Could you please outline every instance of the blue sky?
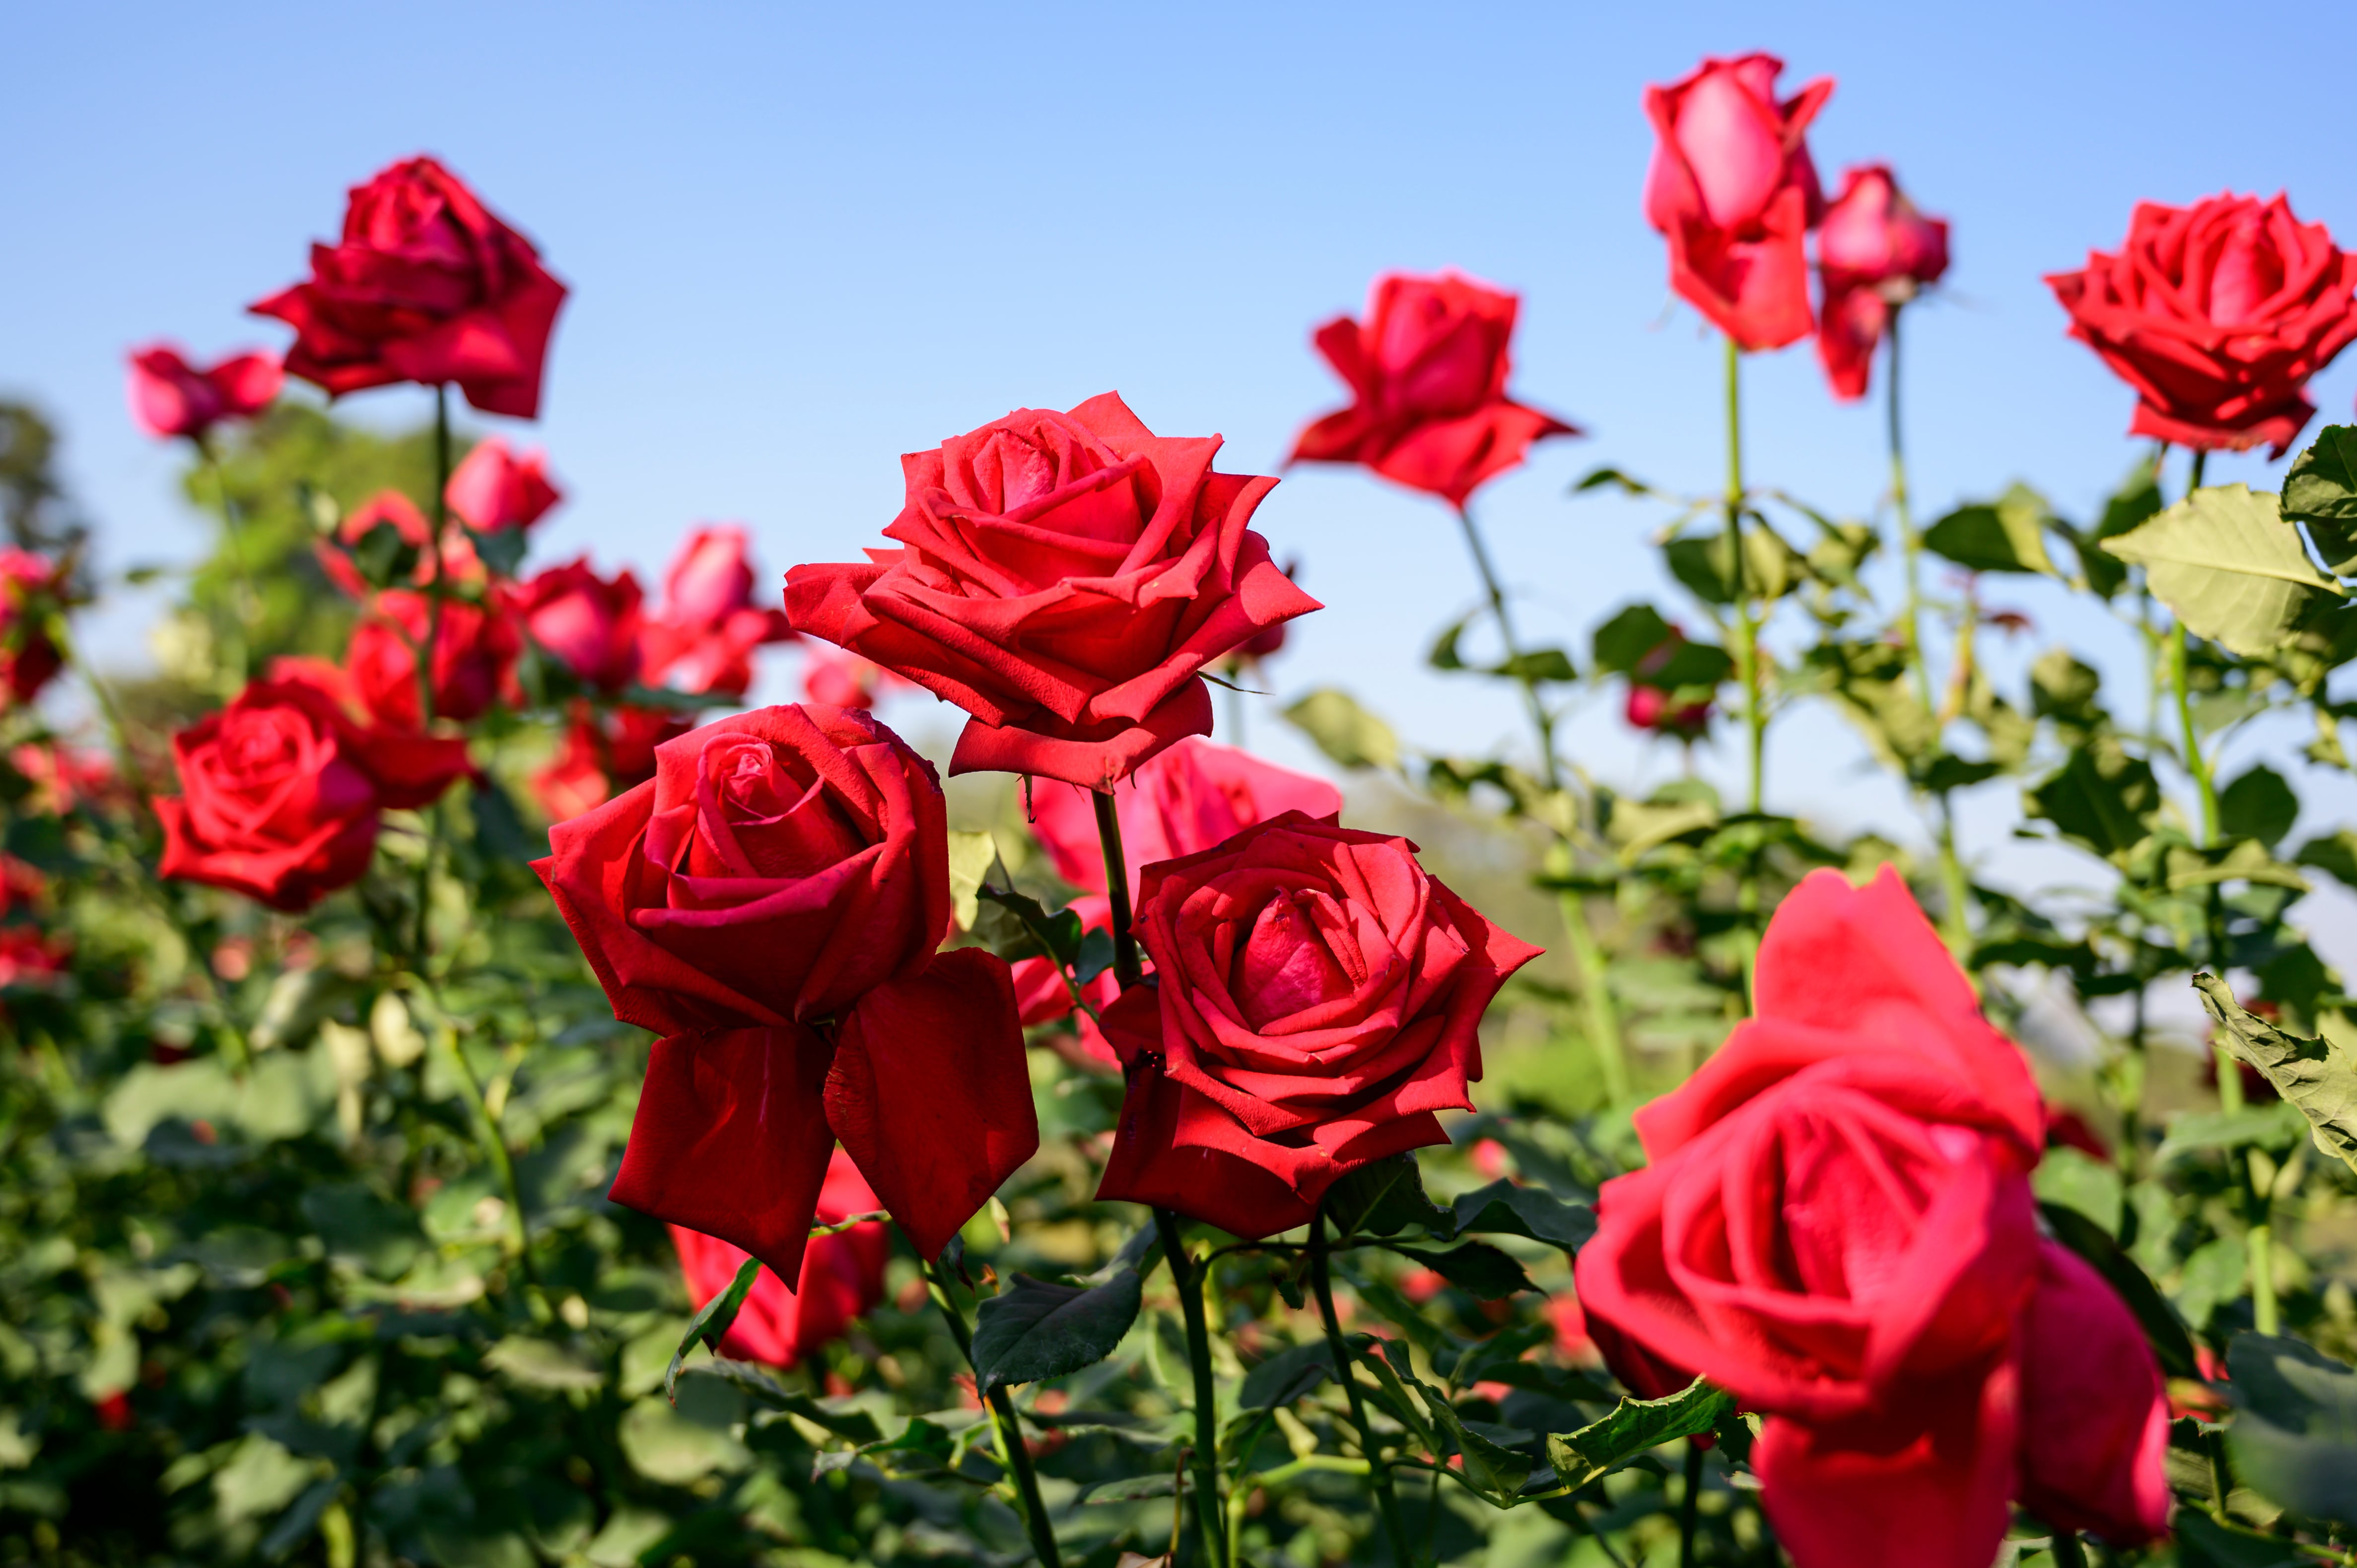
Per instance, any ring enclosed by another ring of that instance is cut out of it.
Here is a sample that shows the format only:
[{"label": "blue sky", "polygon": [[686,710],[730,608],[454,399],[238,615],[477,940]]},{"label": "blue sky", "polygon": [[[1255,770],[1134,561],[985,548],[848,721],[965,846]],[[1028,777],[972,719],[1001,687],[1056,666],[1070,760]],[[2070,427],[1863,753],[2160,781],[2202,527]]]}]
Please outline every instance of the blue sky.
[{"label": "blue sky", "polygon": [[[2344,3],[2278,4],[2253,28],[2191,4],[2039,5],[1999,0],[1969,8],[1709,5],[672,6],[379,5],[36,7],[16,18],[0,134],[16,150],[0,289],[12,303],[0,387],[38,397],[64,425],[69,475],[116,563],[186,553],[196,535],[171,499],[172,454],[140,438],[124,412],[122,353],[160,335],[206,354],[285,338],[241,308],[298,275],[309,240],[334,233],[345,188],[398,156],[433,150],[535,241],[576,292],[557,332],[543,421],[533,430],[573,498],[545,526],[544,551],[659,568],[679,530],[699,518],[749,521],[768,567],[853,556],[898,508],[898,456],[1022,404],[1063,406],[1115,387],[1157,430],[1226,435],[1225,467],[1270,472],[1297,426],[1337,397],[1307,335],[1384,269],[1458,266],[1523,293],[1519,391],[1586,427],[1479,499],[1531,632],[1585,651],[1587,630],[1632,596],[1679,604],[1652,562],[1645,508],[1565,492],[1598,462],[1698,491],[1721,482],[1716,346],[1666,294],[1662,250],[1637,207],[1650,135],[1638,94],[1710,52],[1779,51],[1791,85],[1826,73],[1840,82],[1811,140],[1830,184],[1847,162],[1888,158],[1925,207],[1954,221],[1946,296],[1910,316],[1910,424],[1918,494],[1930,510],[2024,478],[2082,515],[2133,461],[2127,392],[2075,343],[2039,278],[2119,239],[2135,201],[2287,188],[2298,211],[2357,245],[2346,117],[2291,62],[2352,55],[2357,15]],[[1477,749],[1520,734],[1511,698],[1424,671],[1423,647],[1474,597],[1463,554],[1438,507],[1346,470],[1300,470],[1277,489],[1260,525],[1330,608],[1306,623],[1274,677],[1280,693],[1338,681],[1434,748]],[[1884,480],[1879,408],[1833,405],[1805,347],[1755,363],[1749,379],[1751,475],[1846,514],[1872,509]],[[1831,715],[1801,712],[1771,745],[1771,804],[1905,828],[1904,802],[1858,776],[1859,751]],[[2060,639],[2120,666],[2127,643],[2058,593],[1996,590],[2039,623],[2008,665]],[[1605,778],[1674,772],[1674,753],[1634,745],[1605,705],[1575,721],[1572,746]],[[2000,785],[1969,819],[1984,852],[2005,850],[2011,793]],[[2356,353],[2315,382],[2325,418],[2350,418]],[[421,414],[414,392],[349,399],[353,415],[393,424]],[[2235,458],[2211,472],[2263,485],[2279,470]],[[2327,786],[2311,812],[2346,819],[2345,784]],[[1265,716],[1252,738],[1295,756]]]}]

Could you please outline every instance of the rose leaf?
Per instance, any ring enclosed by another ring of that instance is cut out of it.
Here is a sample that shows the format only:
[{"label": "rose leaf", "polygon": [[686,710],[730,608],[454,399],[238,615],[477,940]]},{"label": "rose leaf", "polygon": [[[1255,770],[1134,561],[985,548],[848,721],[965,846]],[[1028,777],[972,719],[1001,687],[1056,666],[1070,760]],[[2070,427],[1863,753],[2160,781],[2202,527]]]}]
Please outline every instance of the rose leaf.
[{"label": "rose leaf", "polygon": [[1699,1379],[1684,1391],[1654,1401],[1625,1399],[1607,1416],[1573,1433],[1547,1436],[1546,1455],[1566,1491],[1576,1491],[1638,1455],[1670,1441],[1712,1433],[1734,1410],[1734,1397]]},{"label": "rose leaf", "polygon": [[973,1342],[973,1359],[981,1391],[1064,1375],[1102,1360],[1114,1349],[1135,1322],[1140,1306],[1142,1282],[1135,1269],[1114,1269],[1106,1283],[1091,1286],[1066,1285],[1016,1273],[1006,1290],[980,1303]]},{"label": "rose leaf", "polygon": [[2329,1038],[2307,1039],[2284,1032],[2240,1007],[2228,986],[2204,972],[2193,977],[2204,1006],[2222,1027],[2233,1054],[2251,1063],[2307,1120],[2317,1148],[2357,1168],[2357,1060],[2337,1041]]},{"label": "rose leaf", "polygon": [[683,1360],[699,1340],[716,1355],[763,1267],[758,1259],[748,1257],[737,1271],[728,1287],[703,1305],[690,1320],[667,1367],[664,1380],[665,1392],[675,1405],[677,1400],[676,1386]]},{"label": "rose leaf", "polygon": [[2294,1338],[2241,1332],[2233,1338],[2228,1350],[2229,1379],[2240,1408],[2226,1434],[2235,1470],[2261,1493],[2304,1519],[2345,1522],[2357,1520],[2357,1371]]},{"label": "rose leaf", "polygon": [[2248,658],[2266,654],[2289,639],[2325,595],[2341,591],[2309,563],[2298,531],[2283,522],[2275,496],[2237,484],[2200,489],[2129,532],[2104,542],[2103,548],[2119,559],[2146,566],[2147,584],[2188,630]]}]

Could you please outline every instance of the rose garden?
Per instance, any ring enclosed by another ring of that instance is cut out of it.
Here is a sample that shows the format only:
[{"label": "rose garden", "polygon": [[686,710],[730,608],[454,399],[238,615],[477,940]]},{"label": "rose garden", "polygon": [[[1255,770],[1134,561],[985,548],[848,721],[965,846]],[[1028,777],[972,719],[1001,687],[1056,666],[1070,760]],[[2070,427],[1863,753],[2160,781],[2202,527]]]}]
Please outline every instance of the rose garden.
[{"label": "rose garden", "polygon": [[[1283,715],[1331,765],[1310,777],[1232,745],[1232,698],[1264,691],[1317,599],[1270,547],[1280,477],[1224,470],[1218,435],[1168,430],[1143,387],[1001,414],[904,456],[899,512],[841,521],[828,561],[772,562],[738,525],[687,532],[659,586],[534,550],[563,464],[470,419],[533,420],[569,288],[513,216],[427,156],[369,176],[296,282],[256,300],[279,345],[205,363],[160,340],[129,361],[132,415],[180,450],[214,550],[171,586],[167,668],[132,680],[91,655],[83,613],[113,587],[73,532],[27,513],[0,566],[0,1550],[6,1563],[574,1563],[1508,1564],[2357,1564],[2357,1004],[2292,913],[2306,890],[2357,883],[2357,829],[2309,833],[2294,783],[2230,746],[2265,714],[2299,718],[2312,770],[2344,788],[2357,580],[2357,432],[2303,389],[2357,334],[2357,259],[2281,196],[2141,206],[2054,242],[2057,355],[2094,352],[2121,380],[2123,484],[2099,515],[2071,520],[2026,486],[1921,519],[1906,485],[1903,323],[1948,268],[1949,231],[1878,164],[1821,183],[1807,138],[1835,91],[1750,54],[1642,93],[1656,142],[1641,199],[1676,296],[1724,341],[1725,488],[1690,498],[1605,466],[1581,483],[1657,503],[1680,606],[1628,605],[1572,650],[1528,642],[1472,506],[1483,485],[1576,424],[1524,400],[1512,365],[1517,295],[1465,275],[1392,274],[1311,338],[1337,383],[1290,453],[1430,499],[1430,572],[1475,585],[1483,609],[1429,635],[1433,667],[1512,692],[1528,723],[1497,756],[1439,755],[1401,738],[1372,692],[1288,693]],[[1821,361],[1828,397],[1886,401],[1891,485],[1875,516],[1838,518],[1762,485],[1742,426],[1746,359],[1792,348]],[[1762,808],[1770,727],[1800,703],[1838,710],[1922,815],[1927,854]],[[2154,699],[2129,704],[2064,643],[2005,690],[1982,657],[2006,577],[2043,576],[2131,629]],[[1619,790],[1562,744],[1567,704],[1594,689],[1663,745],[1730,742],[1743,784]],[[1955,794],[2001,781],[2101,896],[2002,892],[1954,836]],[[433,388],[432,424],[389,435],[339,417],[340,400],[401,383]],[[2096,1046],[2090,1066],[2025,1050],[2029,999],[2061,994]],[[868,711],[888,693],[955,715],[954,749],[931,759]],[[2297,453],[2279,494],[2204,483],[2210,452]],[[2198,1052],[2168,1043],[2153,1015],[2168,996],[2197,996],[2210,1029]],[[793,660],[804,701],[746,706],[767,659]]]}]

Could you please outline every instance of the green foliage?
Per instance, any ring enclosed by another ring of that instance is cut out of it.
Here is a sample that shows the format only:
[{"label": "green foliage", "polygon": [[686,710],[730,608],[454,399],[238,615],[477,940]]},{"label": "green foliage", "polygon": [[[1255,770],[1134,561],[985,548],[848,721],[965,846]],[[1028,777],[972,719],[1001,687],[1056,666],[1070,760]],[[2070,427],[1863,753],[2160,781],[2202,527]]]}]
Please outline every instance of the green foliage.
[{"label": "green foliage", "polygon": [[2238,1471],[2266,1497],[2304,1519],[2344,1525],[2357,1521],[2357,1371],[2292,1338],[2247,1333],[2235,1336],[2228,1352],[2228,1369],[2240,1407],[2226,1437]]},{"label": "green foliage", "polygon": [[2018,484],[1996,503],[1966,505],[1932,523],[1923,535],[1924,548],[1970,570],[2055,575],[2055,569],[2046,552],[2043,536],[2052,519],[2043,498]]},{"label": "green foliage", "polygon": [[1346,768],[1397,769],[1402,755],[1396,735],[1387,723],[1361,706],[1355,699],[1338,689],[1325,688],[1309,693],[1283,710],[1283,716],[1313,742],[1325,755]]},{"label": "green foliage", "polygon": [[2286,476],[2279,510],[2285,521],[2304,524],[2321,554],[2327,568],[2337,575],[2357,575],[2357,427],[2330,424],[2319,431],[2314,443],[2296,458]]},{"label": "green foliage", "polygon": [[2339,589],[2309,563],[2297,532],[2281,521],[2275,498],[2238,484],[2199,490],[2127,533],[2104,541],[2102,548],[2124,562],[2144,566],[2151,591],[2177,615],[2187,629],[2246,657],[2264,655],[2284,645],[2306,618]]}]

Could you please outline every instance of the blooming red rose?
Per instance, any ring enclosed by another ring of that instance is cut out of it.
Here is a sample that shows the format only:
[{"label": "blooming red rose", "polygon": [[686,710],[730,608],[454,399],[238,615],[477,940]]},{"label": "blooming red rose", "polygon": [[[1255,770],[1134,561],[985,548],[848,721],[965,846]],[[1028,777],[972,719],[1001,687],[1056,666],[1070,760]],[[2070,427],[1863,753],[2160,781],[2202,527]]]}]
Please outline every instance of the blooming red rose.
[{"label": "blooming red rose", "polygon": [[469,403],[484,412],[524,418],[536,416],[548,338],[567,290],[542,266],[533,246],[481,204],[472,191],[435,160],[422,156],[391,166],[350,192],[339,244],[312,246],[312,277],[250,307],[253,313],[286,321],[298,332],[284,368],[336,395],[403,381],[458,384]]},{"label": "blooming red rose", "polygon": [[477,444],[451,474],[444,492],[448,511],[481,533],[531,526],[564,499],[546,473],[544,455],[537,450],[518,455],[502,440],[494,436]]},{"label": "blooming red rose", "polygon": [[1351,1169],[1392,1153],[1448,1141],[1434,1112],[1470,1106],[1467,1084],[1482,1074],[1478,1033],[1482,1014],[1506,976],[1540,951],[1486,920],[1422,868],[1408,840],[1341,828],[1293,811],[1247,829],[1215,849],[1148,866],[1143,874],[1137,934],[1155,965],[1157,984],[1128,989],[1104,1015],[1104,1030],[1128,1071],[1127,1095],[1098,1196],[1166,1206],[1251,1239],[1308,1222],[1329,1185]]},{"label": "blooming red rose", "polygon": [[1759,52],[1733,59],[1707,59],[1691,76],[1672,86],[1648,86],[1644,107],[1658,136],[1643,192],[1646,219],[1669,242],[1672,286],[1748,351],[1780,348],[1812,330],[1804,236],[1822,213],[1823,197],[1803,136],[1835,86],[1831,78],[1818,79],[1788,101],[1774,96],[1782,61]]},{"label": "blooming red rose", "polygon": [[836,709],[779,706],[726,718],[657,746],[655,779],[551,831],[553,854],[534,865],[622,1019],[660,1032],[613,1196],[616,1201],[744,1247],[783,1277],[797,1277],[808,1228],[837,1138],[923,1256],[931,1257],[1039,1143],[1007,966],[981,948],[935,954],[952,921],[944,801],[930,765],[870,716]]},{"label": "blooming red rose", "polygon": [[[1978,1568],[1995,1555],[2016,1495],[2108,1509],[2108,1498],[2085,1495],[2086,1470],[2050,1466],[2051,1452],[2118,1425],[2119,1417],[2072,1406],[2069,1396],[2100,1383],[2108,1396],[2135,1391],[2117,1367],[2152,1359],[2133,1324],[2048,1292],[2085,1283],[2044,1257],[2029,1183],[2043,1138],[2044,1111],[2024,1059],[1981,1015],[1969,984],[1893,871],[1857,890],[1833,871],[1812,874],[1780,907],[1760,945],[1754,1014],[1684,1086],[1636,1113],[1650,1165],[1604,1186],[1598,1234],[1578,1255],[1575,1281],[1595,1339],[1624,1382],[1650,1391],[1701,1373],[1768,1418],[1754,1455],[1771,1523],[1801,1568],[1902,1561]],[[2040,1364],[2052,1328],[2063,1320],[2086,1334],[2087,1382],[2074,1385]],[[2161,1519],[2104,1514],[2125,1545],[2158,1531]]]},{"label": "blooming red rose", "polygon": [[2299,223],[2282,194],[2268,202],[2222,193],[2186,208],[2139,202],[2118,255],[2091,251],[2085,269],[2045,278],[2072,319],[2071,331],[2139,393],[2131,432],[2200,450],[2244,449],[2265,443],[2279,457],[2314,413],[2304,385],[2357,336],[2357,256],[2338,249],[2325,225]]},{"label": "blooming red rose", "polygon": [[594,710],[584,702],[577,704],[556,758],[533,777],[534,791],[552,822],[576,817],[655,776],[655,747],[693,729],[694,718],[673,711],[619,704]]},{"label": "blooming red rose", "polygon": [[1441,497],[1459,508],[1480,484],[1521,462],[1532,443],[1548,435],[1578,434],[1575,426],[1510,399],[1506,390],[1518,296],[1452,273],[1428,277],[1394,274],[1379,278],[1371,291],[1363,323],[1341,316],[1318,328],[1313,342],[1353,393],[1352,405],[1321,417],[1299,434],[1289,459],[1361,463],[1394,481]]},{"label": "blooming red rose", "polygon": [[[322,538],[315,547],[323,569],[338,586],[356,599],[366,599],[371,590],[351,557],[351,551],[380,524],[392,526],[402,542],[418,553],[417,564],[409,575],[413,584],[423,588],[433,581],[437,562],[425,548],[431,535],[431,526],[414,502],[398,489],[387,489],[376,492],[340,518],[332,542]],[[463,529],[454,524],[446,526],[437,564],[454,585],[475,585],[488,581],[488,572]]]},{"label": "blooming red rose", "polygon": [[228,358],[202,370],[189,364],[175,345],[156,344],[134,352],[129,359],[128,390],[134,419],[145,433],[157,437],[185,436],[200,441],[214,425],[228,420],[248,418],[266,408],[277,395],[284,379],[279,362],[262,353],[250,353]]},{"label": "blooming red rose", "polygon": [[1265,540],[1246,525],[1275,478],[1217,473],[1210,467],[1222,439],[1156,437],[1112,392],[1070,411],[1020,410],[931,451],[903,456],[908,503],[885,533],[905,548],[871,553],[871,563],[797,566],[789,573],[785,604],[795,628],[844,647],[964,708],[971,715],[953,753],[951,773],[999,768],[1106,788],[1181,736],[1211,730],[1211,703],[1199,671],[1262,629],[1318,607],[1274,566]]},{"label": "blooming red rose", "polygon": [[590,686],[612,693],[630,683],[639,674],[641,591],[634,575],[625,567],[609,579],[597,576],[586,557],[544,570],[518,586],[508,598],[508,607],[537,644]]},{"label": "blooming red rose", "polygon": [[[411,730],[421,728],[416,652],[425,646],[433,618],[426,595],[404,588],[377,593],[348,644],[345,667],[362,707],[380,723]],[[464,724],[480,716],[510,688],[522,643],[512,621],[496,607],[451,596],[443,601],[438,629],[434,636],[433,680],[435,715]]]},{"label": "blooming red rose", "polygon": [[[755,608],[751,597],[755,578],[745,529],[732,525],[699,525],[683,542],[666,572],[662,603],[644,619],[640,638],[645,680],[686,691],[740,698],[753,682],[752,654],[760,646],[794,638],[782,610]],[[811,700],[841,706],[866,706],[813,693]]]},{"label": "blooming red rose", "polygon": [[350,715],[331,693],[303,679],[273,679],[251,682],[224,709],[174,735],[172,747],[182,794],[155,801],[166,838],[159,875],[231,889],[280,910],[298,911],[360,878],[371,858],[381,809],[423,807],[469,771],[464,741],[404,735],[363,725]]},{"label": "blooming red rose", "polygon": [[62,667],[62,654],[48,632],[48,618],[63,589],[63,567],[40,554],[13,546],[0,547],[0,688],[16,703],[29,703]]},{"label": "blooming red rose", "polygon": [[[758,1275],[720,1348],[722,1355],[791,1369],[827,1342],[842,1337],[851,1322],[881,1303],[890,1241],[882,1223],[871,1222],[809,1241],[793,1287],[766,1269]],[[676,1225],[670,1228],[691,1300],[700,1304],[726,1290],[749,1254],[726,1241]],[[837,1148],[832,1155],[815,1208],[815,1220],[832,1224],[856,1214],[879,1211],[881,1203],[844,1150]]]},{"label": "blooming red rose", "polygon": [[1846,170],[1844,188],[1825,210],[1817,239],[1823,297],[1817,342],[1820,358],[1836,397],[1846,401],[1861,398],[1868,388],[1872,358],[1894,312],[1943,275],[1948,265],[1948,223],[1923,214],[1899,188],[1888,166],[1868,164]]}]

